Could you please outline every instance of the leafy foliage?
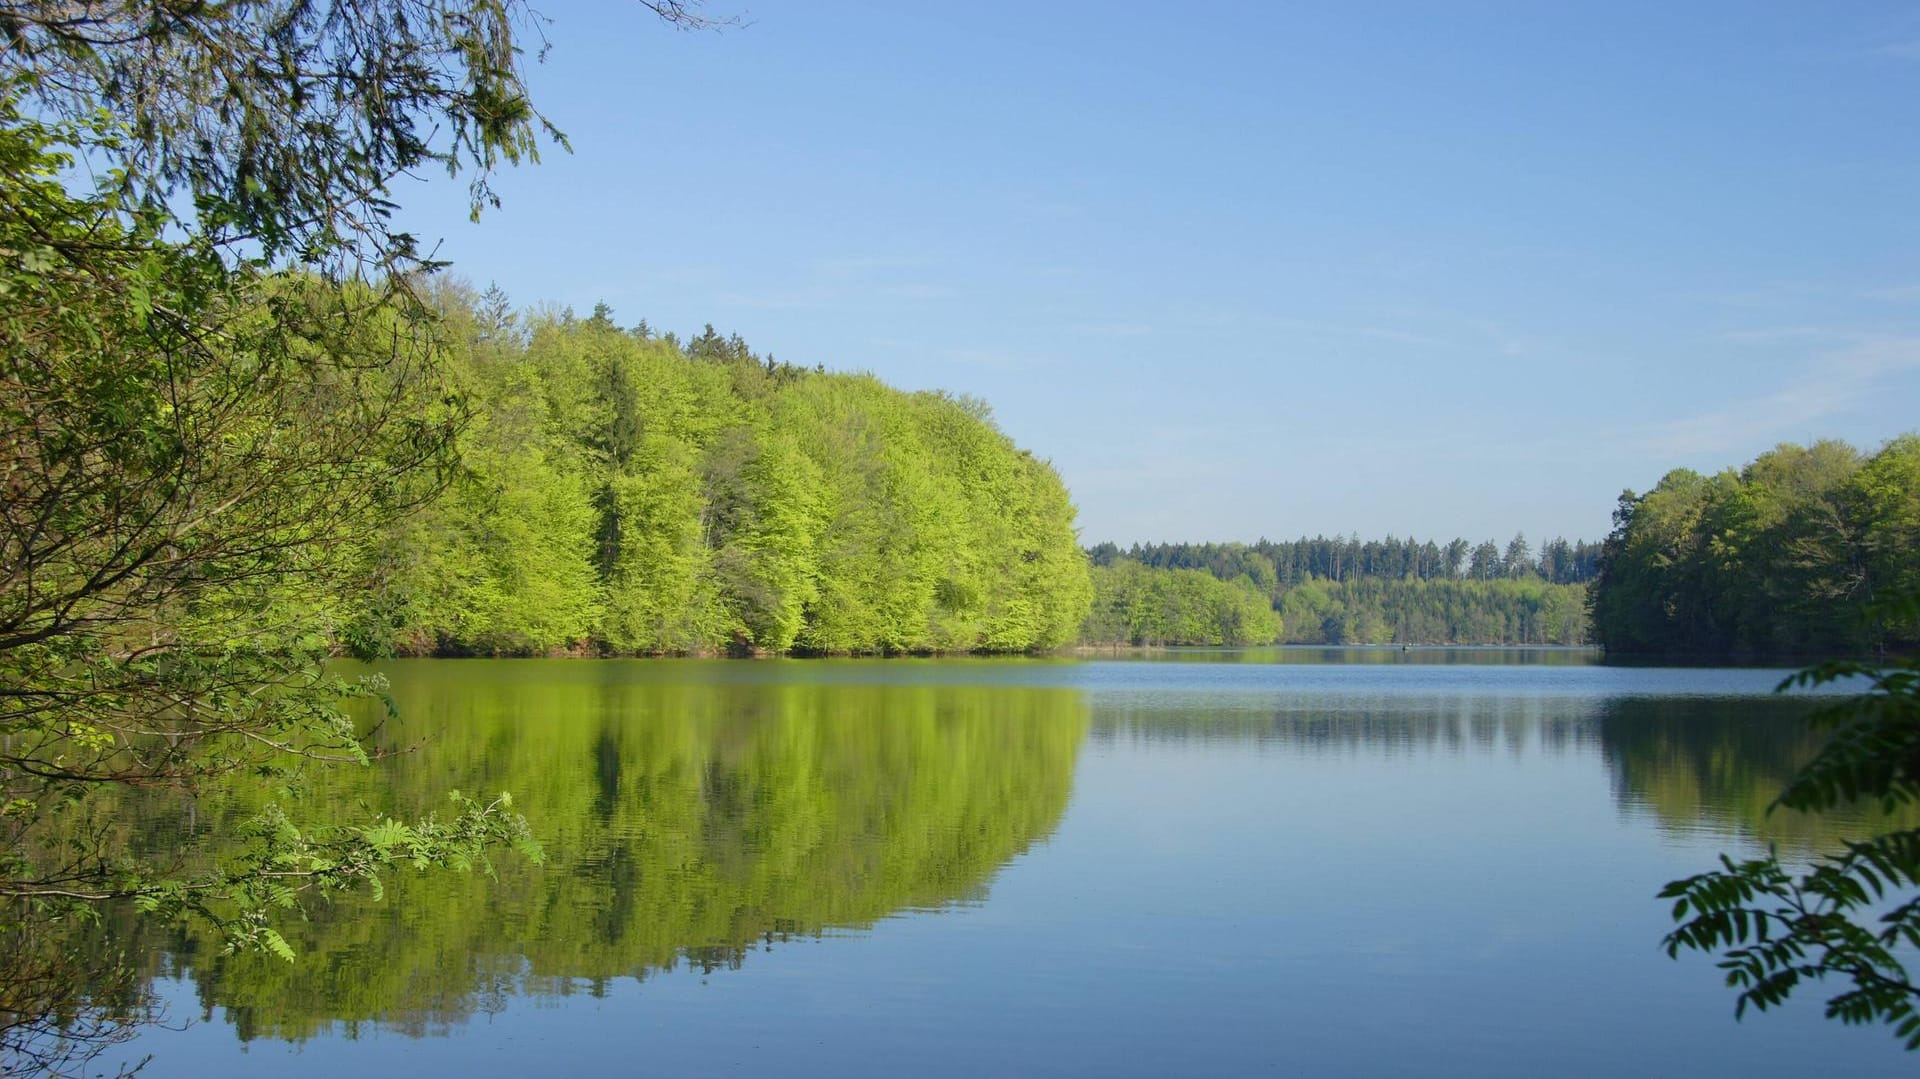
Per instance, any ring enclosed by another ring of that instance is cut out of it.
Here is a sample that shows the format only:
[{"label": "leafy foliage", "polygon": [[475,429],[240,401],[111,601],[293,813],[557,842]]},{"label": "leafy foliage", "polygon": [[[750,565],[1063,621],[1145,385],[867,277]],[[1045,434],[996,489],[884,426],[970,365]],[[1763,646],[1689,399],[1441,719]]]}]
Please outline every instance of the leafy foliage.
[{"label": "leafy foliage", "polygon": [[377,900],[384,892],[381,874],[390,868],[480,870],[491,878],[495,872],[488,851],[495,846],[511,846],[536,864],[545,856],[522,818],[511,811],[512,797],[504,793],[483,804],[454,790],[449,797],[457,812],[448,822],[431,815],[410,825],[386,816],[368,826],[330,826],[309,832],[301,829],[273,802],[234,830],[240,845],[222,851],[220,862],[208,871],[174,879],[130,882],[118,898],[130,898],[139,911],[173,918],[191,912],[216,929],[227,953],[255,947],[290,963],[295,952],[270,921],[276,911],[296,910],[303,892],[324,895],[365,885]]},{"label": "leafy foliage", "polygon": [[[60,181],[78,146],[99,145],[111,128],[35,122],[0,100],[0,289],[9,299],[0,339],[0,463],[7,493],[0,527],[0,790],[9,804],[51,806],[96,783],[189,784],[289,755],[321,759],[366,759],[339,701],[379,690],[319,675],[312,662],[325,646],[327,610],[287,599],[350,589],[354,545],[370,525],[402,515],[438,490],[458,418],[435,374],[435,340],[364,289],[227,270],[203,241],[166,242],[167,215],[128,202],[115,174],[91,195],[70,195]],[[45,897],[48,884],[10,855],[29,847],[34,814],[13,814],[0,895]],[[69,866],[62,883],[87,874]]]},{"label": "leafy foliage", "polygon": [[[537,159],[541,134],[564,146],[564,137],[533,105],[525,87],[522,39],[538,18],[522,0],[232,0],[219,3],[117,0],[5,0],[0,3],[0,34],[8,69],[24,75],[16,89],[42,112],[75,120],[110,113],[123,133],[111,148],[123,166],[116,179],[133,205],[191,207],[188,230],[212,246],[272,262],[286,258],[311,268],[348,269],[369,260],[388,272],[421,266],[413,236],[392,231],[388,186],[396,177],[433,165],[470,176],[473,213],[498,202],[489,180],[501,165]],[[653,0],[645,5],[671,25],[707,25],[694,0]]]},{"label": "leafy foliage", "polygon": [[[1826,1015],[1850,1024],[1889,1023],[1909,1049],[1920,1049],[1920,986],[1912,981],[1900,957],[1920,945],[1920,829],[1901,827],[1852,842],[1802,868],[1789,868],[1775,854],[1737,862],[1723,855],[1721,869],[1668,883],[1660,896],[1674,900],[1673,916],[1678,926],[1664,942],[1670,956],[1688,950],[1718,954],[1729,986],[1738,990],[1736,1014],[1779,1006],[1804,982],[1838,978],[1851,984],[1827,1000]],[[1867,692],[1821,709],[1814,718],[1830,735],[1820,752],[1785,788],[1775,805],[1815,813],[1866,798],[1888,812],[1911,809],[1920,799],[1920,661],[1881,667],[1842,662],[1807,668],[1783,682],[1780,688],[1820,686],[1849,679],[1868,679]]]}]

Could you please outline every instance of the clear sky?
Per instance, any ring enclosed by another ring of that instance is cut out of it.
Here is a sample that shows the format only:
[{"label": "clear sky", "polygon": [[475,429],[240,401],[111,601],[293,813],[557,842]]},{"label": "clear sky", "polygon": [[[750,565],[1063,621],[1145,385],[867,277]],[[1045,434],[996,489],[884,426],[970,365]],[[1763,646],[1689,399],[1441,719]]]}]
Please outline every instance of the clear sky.
[{"label": "clear sky", "polygon": [[478,286],[497,281],[518,304],[612,305],[616,318],[689,334],[708,322],[787,362],[871,371],[901,388],[943,388],[985,398],[1013,439],[1054,463],[1076,497],[1085,541],[1249,539],[1317,534],[1601,538],[1621,488],[1647,489],[1669,468],[1735,466],[1775,443],[1839,436],[1865,448],[1920,425],[1920,10],[1909,3],[1082,3],[712,2],[707,10],[746,22],[720,33],[676,33],[621,0],[541,0],[552,54],[534,73],[535,100],[575,146],[501,177],[504,208],[468,225],[458,183],[403,184],[404,219]]}]

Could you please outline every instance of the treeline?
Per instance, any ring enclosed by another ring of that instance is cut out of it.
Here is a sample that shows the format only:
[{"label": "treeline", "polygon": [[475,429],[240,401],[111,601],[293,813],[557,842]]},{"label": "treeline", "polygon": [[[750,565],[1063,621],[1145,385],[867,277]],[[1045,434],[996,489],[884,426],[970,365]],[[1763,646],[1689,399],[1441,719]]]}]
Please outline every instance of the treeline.
[{"label": "treeline", "polygon": [[501,294],[440,285],[431,297],[445,317],[448,374],[469,417],[458,439],[462,474],[438,500],[367,545],[371,589],[347,605],[343,633],[358,654],[446,654],[1015,651],[1050,648],[1071,641],[1088,608],[1091,586],[1073,528],[1074,509],[1057,474],[995,429],[984,403],[936,392],[901,393],[868,376],[802,369],[754,354],[741,339],[706,331],[684,343],[642,324],[621,329],[603,304],[588,319],[561,312],[518,317]]},{"label": "treeline", "polygon": [[1920,435],[1895,438],[1869,457],[1844,442],[1829,440],[1805,447],[1785,443],[1743,467],[1708,477],[1687,469],[1672,470],[1646,495],[1622,494],[1592,593],[1596,638],[1610,650],[1624,653],[1765,655],[1849,653],[1920,643],[1920,622],[1911,617],[1873,617],[1875,599],[1920,593]]},{"label": "treeline", "polygon": [[1088,644],[1244,645],[1269,643],[1346,644],[1579,645],[1589,640],[1585,584],[1597,566],[1600,544],[1554,539],[1536,555],[1521,534],[1501,549],[1490,540],[1474,546],[1458,538],[1444,545],[1389,537],[1383,541],[1318,538],[1284,542],[1135,545],[1126,551],[1109,542],[1088,549],[1094,569],[1094,603],[1080,637]]},{"label": "treeline", "polygon": [[1202,569],[1225,581],[1245,577],[1273,595],[1281,588],[1314,579],[1343,582],[1375,577],[1391,580],[1482,580],[1538,578],[1556,584],[1585,584],[1597,575],[1601,544],[1556,538],[1542,545],[1536,554],[1522,532],[1502,547],[1491,539],[1475,544],[1459,537],[1445,543],[1387,536],[1383,541],[1320,536],[1289,541],[1260,540],[1254,543],[1200,543],[1136,544],[1124,550],[1108,541],[1087,549],[1094,565],[1107,565],[1123,557],[1154,568]]}]

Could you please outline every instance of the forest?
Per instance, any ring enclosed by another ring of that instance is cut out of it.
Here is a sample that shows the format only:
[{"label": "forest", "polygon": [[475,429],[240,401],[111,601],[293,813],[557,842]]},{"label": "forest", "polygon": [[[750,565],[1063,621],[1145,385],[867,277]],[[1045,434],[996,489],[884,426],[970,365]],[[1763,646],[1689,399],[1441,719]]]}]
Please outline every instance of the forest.
[{"label": "forest", "polygon": [[620,329],[604,305],[584,319],[567,312],[519,316],[501,294],[439,284],[429,296],[440,314],[449,384],[467,413],[456,447],[463,468],[440,497],[365,544],[364,589],[344,598],[337,614],[342,638],[359,654],[826,654],[1045,650],[1071,642],[1088,607],[1090,591],[1067,492],[1056,472],[995,429],[984,402],[938,392],[902,393],[868,376],[786,366],[708,328],[684,342],[645,324]]},{"label": "forest", "polygon": [[[1082,637],[1086,643],[1225,645],[1284,643],[1345,645],[1368,644],[1580,645],[1588,641],[1586,594],[1600,554],[1599,544],[1557,538],[1542,545],[1537,556],[1521,533],[1503,548],[1490,539],[1476,545],[1457,538],[1445,544],[1392,537],[1367,541],[1321,537],[1281,542],[1135,545],[1125,551],[1110,542],[1088,548],[1094,568],[1094,604]],[[1267,610],[1250,614],[1248,599]]]},{"label": "forest", "polygon": [[1776,656],[1832,654],[1858,655],[1920,644],[1920,623],[1911,615],[1878,616],[1883,601],[1920,592],[1920,436],[1907,433],[1868,455],[1841,441],[1823,440],[1806,447],[1784,443],[1743,466],[1710,476],[1676,468],[1645,494],[1622,493],[1593,588],[1592,607],[1595,638],[1612,653]]}]

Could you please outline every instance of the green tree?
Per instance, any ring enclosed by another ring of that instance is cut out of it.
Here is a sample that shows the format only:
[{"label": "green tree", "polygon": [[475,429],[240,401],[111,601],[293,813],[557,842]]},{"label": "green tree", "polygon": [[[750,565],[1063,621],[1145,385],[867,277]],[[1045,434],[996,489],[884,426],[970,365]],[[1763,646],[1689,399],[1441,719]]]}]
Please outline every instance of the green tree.
[{"label": "green tree", "polygon": [[[1857,529],[1858,557],[1873,595],[1920,595],[1920,494],[1920,436],[1909,434],[1892,440],[1850,477],[1843,491],[1847,516]],[[1888,635],[1897,640],[1920,641],[1920,619],[1892,617]]]},{"label": "green tree", "polygon": [[[449,342],[402,272],[423,268],[412,237],[390,229],[389,181],[420,166],[441,165],[471,178],[474,208],[492,203],[491,170],[532,156],[544,123],[525,95],[514,25],[529,12],[515,0],[238,0],[214,4],[8,0],[0,5],[0,466],[6,490],[0,544],[0,948],[26,947],[49,921],[87,917],[98,901],[130,897],[150,912],[199,913],[217,924],[229,944],[290,954],[270,918],[309,893],[365,884],[394,863],[476,866],[502,840],[528,845],[524,823],[505,800],[457,799],[450,817],[304,824],[267,808],[238,830],[239,848],[218,865],[121,857],[87,821],[107,821],[98,804],[120,785],[187,787],[242,768],[284,769],[302,760],[365,761],[367,752],[345,702],[379,695],[380,683],[324,677],[316,664],[346,620],[346,598],[362,591],[370,541],[446,487],[466,413],[445,364]],[[0,1031],[0,1050],[34,1059],[33,1046]],[[698,21],[674,0],[653,5],[671,21]]]},{"label": "green tree", "polygon": [[346,602],[348,638],[368,654],[698,653],[1039,651],[1069,642],[1085,615],[1090,588],[1073,526],[1074,507],[1058,475],[998,431],[984,403],[936,392],[904,394],[867,377],[805,372],[761,361],[737,338],[703,335],[726,346],[725,357],[691,357],[663,337],[642,338],[615,328],[610,311],[585,320],[558,313],[517,322],[498,302],[456,285],[431,288],[447,345],[446,371],[470,415],[456,442],[462,468],[436,503],[383,530],[369,552],[376,586]]},{"label": "green tree", "polygon": [[1467,574],[1471,578],[1479,580],[1488,580],[1502,575],[1502,566],[1499,547],[1491,540],[1487,540],[1474,547],[1471,553]]},{"label": "green tree", "polygon": [[1516,533],[1506,548],[1502,560],[1502,568],[1506,577],[1515,578],[1533,575],[1536,571],[1530,547],[1523,533]]}]

